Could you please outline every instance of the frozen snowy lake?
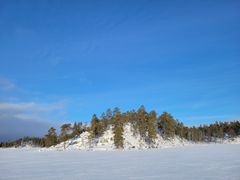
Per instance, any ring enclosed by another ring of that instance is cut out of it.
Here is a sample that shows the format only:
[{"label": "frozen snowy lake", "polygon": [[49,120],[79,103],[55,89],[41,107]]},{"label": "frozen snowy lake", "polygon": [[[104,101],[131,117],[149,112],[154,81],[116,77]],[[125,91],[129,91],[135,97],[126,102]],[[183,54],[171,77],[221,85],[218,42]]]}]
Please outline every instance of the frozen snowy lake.
[{"label": "frozen snowy lake", "polygon": [[169,180],[173,179],[196,180],[200,179],[209,180],[240,180],[240,145],[231,145],[223,144],[221,145],[199,145],[184,147],[154,150],[134,151],[64,151],[60,152],[56,151],[44,151],[40,152],[36,149],[29,150],[25,149],[0,149],[0,180],[10,179],[30,180],[43,179],[54,179],[58,180],[63,179],[100,179],[104,180],[109,179],[142,179],[146,180],[151,179],[165,179]]}]

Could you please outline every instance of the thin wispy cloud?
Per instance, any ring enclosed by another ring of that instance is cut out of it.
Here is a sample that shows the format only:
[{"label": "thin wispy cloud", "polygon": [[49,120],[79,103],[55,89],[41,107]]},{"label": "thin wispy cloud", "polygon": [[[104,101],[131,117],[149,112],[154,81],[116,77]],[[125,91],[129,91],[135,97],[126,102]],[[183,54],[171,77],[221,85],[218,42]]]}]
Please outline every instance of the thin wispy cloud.
[{"label": "thin wispy cloud", "polygon": [[8,90],[12,90],[16,88],[16,87],[15,83],[14,83],[8,79],[4,77],[0,77],[0,89],[8,91]]},{"label": "thin wispy cloud", "polygon": [[4,102],[0,103],[0,112],[1,110],[8,111],[13,111],[17,112],[22,111],[41,112],[47,112],[56,110],[60,110],[64,108],[64,104],[60,103],[46,104],[40,104],[33,102],[25,102],[15,103]]},{"label": "thin wispy cloud", "polygon": [[30,102],[0,102],[0,140],[10,140],[25,136],[43,136],[47,131],[49,127],[53,126],[57,127],[59,123],[56,118],[58,114],[60,117],[64,111],[65,106],[63,102],[49,103],[44,103]]}]

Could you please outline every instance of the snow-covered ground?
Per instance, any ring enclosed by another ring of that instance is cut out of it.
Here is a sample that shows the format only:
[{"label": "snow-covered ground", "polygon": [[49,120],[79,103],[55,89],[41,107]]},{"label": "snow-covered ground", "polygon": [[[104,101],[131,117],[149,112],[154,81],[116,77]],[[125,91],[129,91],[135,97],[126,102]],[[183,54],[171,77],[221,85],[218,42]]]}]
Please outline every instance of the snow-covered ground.
[{"label": "snow-covered ground", "polygon": [[110,179],[145,179],[163,179],[206,180],[240,180],[240,155],[239,157],[240,148],[240,144],[210,144],[208,145],[199,145],[170,148],[135,151],[137,150],[125,151],[81,151],[77,150],[59,151],[40,151],[40,149],[34,148],[0,149],[0,180],[10,179],[31,180],[48,180],[54,179],[58,180],[65,179],[69,180],[74,179],[79,179],[83,180],[88,179],[94,180],[99,179],[105,180]]},{"label": "snow-covered ground", "polygon": [[91,140],[89,132],[84,132],[79,136],[49,148],[33,148],[29,147],[19,148],[0,149],[0,180],[11,179],[25,179],[23,180],[42,179],[82,179],[80,180],[89,179],[145,179],[185,179],[196,179],[213,180],[217,179],[228,180],[240,180],[240,137],[233,139],[217,140],[218,144],[212,143],[200,143],[198,144],[176,137],[170,140],[164,140],[160,134],[158,134],[154,144],[149,144],[138,134],[134,134],[130,124],[125,124],[123,134],[124,142],[124,150],[117,150],[114,145],[113,138],[114,135],[111,126],[101,137]]}]

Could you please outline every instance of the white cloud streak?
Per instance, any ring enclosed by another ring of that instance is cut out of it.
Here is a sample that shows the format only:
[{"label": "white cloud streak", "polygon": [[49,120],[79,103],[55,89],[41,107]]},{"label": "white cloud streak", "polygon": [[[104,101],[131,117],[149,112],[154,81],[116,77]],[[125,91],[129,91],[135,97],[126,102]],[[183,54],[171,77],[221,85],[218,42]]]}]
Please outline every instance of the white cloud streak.
[{"label": "white cloud streak", "polygon": [[14,111],[20,111],[43,112],[47,112],[56,110],[60,110],[64,108],[64,104],[63,103],[45,104],[40,104],[33,102],[16,103],[2,102],[4,103],[0,103],[0,110],[2,110],[9,111],[7,110]]},{"label": "white cloud streak", "polygon": [[14,102],[0,102],[0,140],[11,140],[25,136],[41,136],[45,134],[50,126],[58,126],[59,122],[56,121],[56,117],[64,111],[65,105],[62,103],[54,103],[44,104],[33,102],[18,102],[20,103]]},{"label": "white cloud streak", "polygon": [[12,90],[16,88],[16,86],[13,82],[6,78],[2,77],[0,77],[0,89],[8,91],[8,90]]}]

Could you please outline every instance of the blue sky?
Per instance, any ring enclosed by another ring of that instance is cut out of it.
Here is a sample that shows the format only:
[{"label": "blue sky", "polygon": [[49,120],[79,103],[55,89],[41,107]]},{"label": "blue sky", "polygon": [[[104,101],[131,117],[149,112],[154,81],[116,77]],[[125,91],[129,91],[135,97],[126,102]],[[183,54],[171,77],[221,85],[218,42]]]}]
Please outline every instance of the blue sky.
[{"label": "blue sky", "polygon": [[176,118],[182,121],[187,125],[196,125],[220,121],[240,119],[240,81],[240,1],[159,1],[155,0],[84,1],[2,1],[0,3],[0,128],[0,137],[9,136],[9,132],[21,135],[37,135],[45,133],[49,125],[57,125],[66,122],[81,121],[88,122],[94,112],[100,114],[108,108],[120,107],[122,111],[136,109],[143,104],[147,110],[155,109],[159,114],[166,110]]}]

